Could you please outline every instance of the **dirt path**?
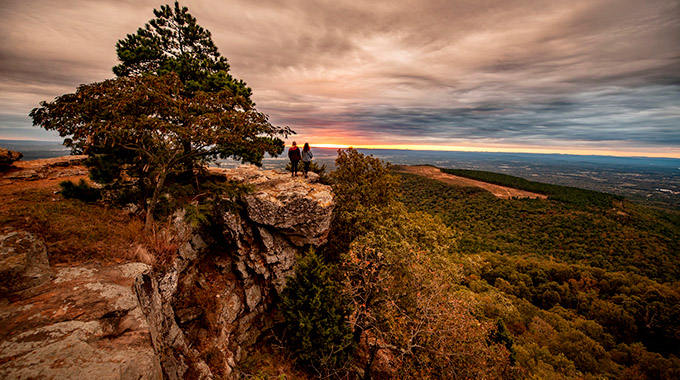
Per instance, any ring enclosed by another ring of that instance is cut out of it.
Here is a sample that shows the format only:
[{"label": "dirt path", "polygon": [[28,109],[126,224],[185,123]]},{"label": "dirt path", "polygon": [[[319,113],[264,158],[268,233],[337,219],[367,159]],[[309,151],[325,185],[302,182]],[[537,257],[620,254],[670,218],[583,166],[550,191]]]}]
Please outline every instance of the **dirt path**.
[{"label": "dirt path", "polygon": [[444,173],[438,168],[431,166],[398,166],[402,171],[435,179],[448,184],[459,186],[463,186],[480,187],[490,192],[497,197],[505,199],[516,197],[521,198],[547,199],[547,196],[540,194],[530,192],[484,182]]}]

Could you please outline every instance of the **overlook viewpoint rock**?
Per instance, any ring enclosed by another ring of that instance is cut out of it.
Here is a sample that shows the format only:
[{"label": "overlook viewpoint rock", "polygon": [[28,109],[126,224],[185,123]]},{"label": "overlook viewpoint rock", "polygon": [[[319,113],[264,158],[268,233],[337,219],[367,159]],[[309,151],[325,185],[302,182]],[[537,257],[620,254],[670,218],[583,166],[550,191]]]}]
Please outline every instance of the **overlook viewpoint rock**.
[{"label": "overlook viewpoint rock", "polygon": [[[35,276],[29,269],[26,282],[5,288],[0,301],[0,377],[22,379],[34,378],[49,379],[191,379],[234,378],[235,368],[264,330],[273,325],[272,311],[277,294],[285,288],[286,278],[294,273],[296,257],[309,247],[323,244],[328,234],[334,203],[330,187],[319,183],[313,174],[307,179],[273,171],[261,170],[253,166],[242,166],[235,169],[211,169],[212,174],[252,186],[252,191],[242,196],[235,206],[229,202],[217,202],[211,226],[195,226],[188,222],[183,209],[172,216],[172,236],[163,236],[170,258],[161,264],[152,266],[137,262],[109,265],[95,263],[51,266],[41,257]],[[15,240],[21,237],[33,247],[43,247],[22,231],[3,231]],[[10,181],[34,181],[35,177],[13,177]],[[12,247],[12,253],[19,258],[27,257]],[[71,165],[63,170],[75,170]]]},{"label": "overlook viewpoint rock", "polygon": [[13,151],[3,148],[0,147],[0,167],[12,165],[14,162],[20,160],[23,156],[22,152],[17,152]]}]

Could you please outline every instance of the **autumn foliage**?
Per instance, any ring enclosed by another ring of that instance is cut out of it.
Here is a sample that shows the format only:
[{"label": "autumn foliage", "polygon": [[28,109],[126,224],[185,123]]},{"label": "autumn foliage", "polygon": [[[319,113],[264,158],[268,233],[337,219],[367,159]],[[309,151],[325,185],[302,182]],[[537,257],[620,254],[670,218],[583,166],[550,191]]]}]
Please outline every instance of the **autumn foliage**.
[{"label": "autumn foliage", "polygon": [[[340,289],[342,295],[335,300],[345,299],[350,313],[343,323],[350,327],[357,350],[350,365],[334,369],[336,374],[344,373],[347,377],[421,379],[474,378],[498,379],[511,377],[514,372],[506,343],[493,338],[497,334],[496,321],[477,317],[478,305],[471,293],[457,285],[463,277],[456,262],[456,233],[428,214],[408,212],[397,199],[399,179],[390,174],[389,165],[375,158],[350,149],[339,152],[335,170],[330,175],[337,203],[329,244],[322,248],[328,266],[338,268],[339,276],[326,286]],[[297,297],[295,302],[300,315],[317,308],[314,303]],[[301,361],[310,353],[298,353]]]},{"label": "autumn foliage", "polygon": [[208,162],[220,158],[231,158],[260,165],[265,154],[276,156],[284,150],[282,138],[293,132],[289,128],[272,126],[266,115],[257,111],[250,97],[251,91],[243,82],[230,76],[227,60],[219,54],[209,32],[201,27],[187,9],[176,2],[174,8],[167,5],[153,11],[156,17],[142,28],[117,43],[117,51],[120,64],[114,67],[117,78],[80,86],[75,93],[62,95],[51,102],[44,102],[30,113],[34,124],[46,129],[57,131],[74,153],[87,154],[92,179],[114,189],[134,193],[139,204],[146,212],[146,228],[153,224],[154,211],[168,179],[191,184],[198,170]]}]

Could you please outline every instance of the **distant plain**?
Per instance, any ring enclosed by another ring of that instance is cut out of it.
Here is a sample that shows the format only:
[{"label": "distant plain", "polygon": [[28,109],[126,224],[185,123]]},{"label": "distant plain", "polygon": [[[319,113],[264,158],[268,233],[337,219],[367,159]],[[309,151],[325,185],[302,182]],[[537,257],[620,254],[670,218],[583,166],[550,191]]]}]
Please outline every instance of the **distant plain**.
[{"label": "distant plain", "polygon": [[[667,209],[680,210],[680,159],[668,158],[595,156],[549,154],[476,152],[357,149],[362,153],[372,155],[395,165],[431,165],[443,168],[470,169],[501,173],[524,178],[533,181],[581,188],[620,195],[645,204]],[[69,150],[57,142],[47,142],[20,140],[0,140],[0,147],[22,152],[25,160],[54,157],[70,154]],[[313,148],[314,158],[319,164],[325,164],[329,171],[333,168],[337,150],[326,148]],[[276,158],[264,158],[263,169],[283,169],[287,161],[285,154]],[[233,167],[240,163],[229,160],[223,160],[218,163],[226,167]]]}]

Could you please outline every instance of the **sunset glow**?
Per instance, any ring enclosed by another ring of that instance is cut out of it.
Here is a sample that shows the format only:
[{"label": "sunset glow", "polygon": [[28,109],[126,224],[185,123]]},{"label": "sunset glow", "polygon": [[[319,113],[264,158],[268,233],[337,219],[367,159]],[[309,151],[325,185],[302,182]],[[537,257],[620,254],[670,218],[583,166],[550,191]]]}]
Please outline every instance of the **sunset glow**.
[{"label": "sunset glow", "polygon": [[590,149],[550,148],[542,147],[520,146],[482,146],[478,147],[446,145],[437,145],[379,144],[349,144],[321,143],[319,144],[309,144],[313,147],[318,148],[345,149],[351,147],[357,149],[380,149],[403,150],[436,151],[488,152],[517,153],[561,154],[584,155],[596,155],[630,157],[661,157],[676,158],[680,159],[680,149],[670,149],[656,152],[643,150],[639,151],[630,151],[599,149],[600,150]]},{"label": "sunset glow", "polygon": [[[189,0],[181,2],[212,35],[215,43],[231,65],[231,74],[251,86],[258,111],[267,114],[274,125],[288,126],[297,133],[285,140],[285,144],[310,142],[313,146],[335,148],[352,146],[365,148],[581,154],[680,158],[680,2],[664,0],[578,0],[563,2],[544,0],[498,2],[485,0],[475,2],[419,0],[374,3],[343,0],[311,4],[306,0],[291,0],[284,3],[241,1]],[[2,2],[3,15],[0,78],[0,139],[58,140],[58,136],[32,126],[27,114],[42,101],[75,91],[79,84],[102,81],[113,76],[111,69],[117,62],[115,43],[148,21],[161,1],[147,0],[125,3],[108,0],[95,2],[38,0],[33,2],[10,0]]]}]

